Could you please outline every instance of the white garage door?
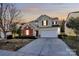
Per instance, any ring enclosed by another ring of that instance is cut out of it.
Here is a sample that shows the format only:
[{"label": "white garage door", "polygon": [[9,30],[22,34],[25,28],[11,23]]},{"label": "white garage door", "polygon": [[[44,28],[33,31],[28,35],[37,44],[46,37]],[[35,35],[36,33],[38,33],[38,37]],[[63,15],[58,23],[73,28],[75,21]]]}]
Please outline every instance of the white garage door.
[{"label": "white garage door", "polygon": [[55,31],[41,31],[40,36],[43,37],[57,37],[58,35],[58,34],[57,30],[53,30]]}]

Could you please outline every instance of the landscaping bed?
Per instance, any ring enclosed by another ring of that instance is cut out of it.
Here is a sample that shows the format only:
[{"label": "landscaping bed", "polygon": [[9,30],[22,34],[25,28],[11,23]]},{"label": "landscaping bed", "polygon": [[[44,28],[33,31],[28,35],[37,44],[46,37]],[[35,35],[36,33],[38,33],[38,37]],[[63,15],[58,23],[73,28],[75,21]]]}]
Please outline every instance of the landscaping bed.
[{"label": "landscaping bed", "polygon": [[21,48],[34,40],[36,39],[10,39],[8,40],[0,40],[0,49],[7,50],[15,51]]}]

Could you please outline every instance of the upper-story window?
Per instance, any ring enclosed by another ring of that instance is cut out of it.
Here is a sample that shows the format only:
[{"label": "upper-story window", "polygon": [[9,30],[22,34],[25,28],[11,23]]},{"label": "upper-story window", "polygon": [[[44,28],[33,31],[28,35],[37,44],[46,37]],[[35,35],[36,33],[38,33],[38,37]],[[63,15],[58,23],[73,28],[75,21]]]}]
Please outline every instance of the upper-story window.
[{"label": "upper-story window", "polygon": [[53,21],[52,24],[53,25],[57,25],[57,21]]},{"label": "upper-story window", "polygon": [[52,25],[54,25],[54,21],[53,20]]},{"label": "upper-story window", "polygon": [[42,20],[42,24],[43,26],[47,26],[48,25],[48,21],[47,20],[44,20],[43,22]]},{"label": "upper-story window", "polygon": [[54,21],[54,25],[56,25],[56,21]]},{"label": "upper-story window", "polygon": [[56,22],[55,20],[56,24],[58,24],[57,20]]},{"label": "upper-story window", "polygon": [[53,20],[52,25],[56,25],[56,21],[54,21]]}]

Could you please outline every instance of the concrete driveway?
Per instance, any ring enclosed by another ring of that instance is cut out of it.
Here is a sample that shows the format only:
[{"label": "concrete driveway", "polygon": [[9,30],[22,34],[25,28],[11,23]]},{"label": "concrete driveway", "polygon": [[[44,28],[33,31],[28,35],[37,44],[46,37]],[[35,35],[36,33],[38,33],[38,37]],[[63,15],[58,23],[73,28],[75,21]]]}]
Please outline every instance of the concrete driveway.
[{"label": "concrete driveway", "polygon": [[17,51],[18,52],[22,53],[26,56],[75,56],[76,54],[64,43],[61,39],[55,38],[41,38],[37,39],[25,46]]}]

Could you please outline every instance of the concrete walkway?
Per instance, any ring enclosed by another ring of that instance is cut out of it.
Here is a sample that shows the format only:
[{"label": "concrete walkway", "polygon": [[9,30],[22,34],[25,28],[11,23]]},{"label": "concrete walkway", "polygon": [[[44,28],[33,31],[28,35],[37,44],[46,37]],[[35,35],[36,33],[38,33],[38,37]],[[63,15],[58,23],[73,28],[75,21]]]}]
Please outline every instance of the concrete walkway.
[{"label": "concrete walkway", "polygon": [[64,43],[61,39],[55,38],[39,38],[41,39],[37,39],[29,44],[18,50],[17,52],[23,53],[25,56],[75,56],[76,54]]},{"label": "concrete walkway", "polygon": [[0,56],[24,56],[24,53],[22,53],[15,51],[17,52],[5,50],[0,50]]}]

